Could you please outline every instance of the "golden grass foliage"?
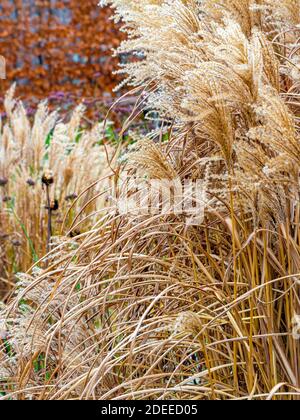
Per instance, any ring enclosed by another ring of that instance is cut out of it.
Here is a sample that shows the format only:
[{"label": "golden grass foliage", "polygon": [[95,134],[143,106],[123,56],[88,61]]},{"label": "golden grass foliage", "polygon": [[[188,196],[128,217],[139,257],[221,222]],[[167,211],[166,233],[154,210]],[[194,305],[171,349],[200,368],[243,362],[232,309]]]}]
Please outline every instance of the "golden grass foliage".
[{"label": "golden grass foliage", "polygon": [[[161,142],[163,134],[158,132],[155,145],[146,140],[131,159],[131,171],[142,171],[150,177],[173,174],[181,179],[203,179],[210,200],[201,226],[188,225],[183,216],[154,216],[124,217],[109,209],[87,236],[70,252],[70,244],[60,245],[46,271],[25,275],[14,297],[2,313],[2,350],[0,370],[4,398],[65,399],[300,399],[299,289],[300,273],[300,217],[299,194],[300,146],[299,113],[300,76],[299,45],[300,2],[287,0],[116,0],[107,2],[115,8],[117,18],[123,18],[129,39],[120,47],[120,52],[138,52],[139,60],[124,67],[130,84],[143,87],[149,107],[159,112],[162,126],[170,125],[168,142]],[[118,189],[117,179],[122,167],[115,166],[114,186]]]},{"label": "golden grass foliage", "polygon": [[[0,132],[0,295],[6,290],[14,286],[13,274],[26,271],[45,254],[52,236],[68,232],[74,221],[75,225],[72,234],[88,231],[96,219],[92,213],[102,208],[103,199],[93,200],[90,205],[86,205],[100,190],[98,183],[88,188],[99,179],[106,168],[104,148],[98,145],[103,136],[103,124],[96,124],[92,130],[82,129],[81,124],[85,108],[80,104],[67,123],[60,122],[58,112],[48,113],[47,102],[41,102],[32,122],[28,117],[23,104],[14,99],[14,86],[5,97],[6,121]],[[42,177],[49,175],[53,181],[49,187],[42,183]],[[49,206],[51,210],[51,227],[49,224]],[[78,196],[86,190],[86,195]],[[78,218],[81,208],[83,210]]]}]

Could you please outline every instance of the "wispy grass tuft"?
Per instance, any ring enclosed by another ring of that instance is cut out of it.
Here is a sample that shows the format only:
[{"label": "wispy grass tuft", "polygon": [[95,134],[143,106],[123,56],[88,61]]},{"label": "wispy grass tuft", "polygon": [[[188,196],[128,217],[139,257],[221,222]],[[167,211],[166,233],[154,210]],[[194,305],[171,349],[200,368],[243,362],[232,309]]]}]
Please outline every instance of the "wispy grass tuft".
[{"label": "wispy grass tuft", "polygon": [[[116,8],[116,16],[123,19],[130,40],[122,44],[119,53],[137,51],[139,60],[124,67],[129,83],[143,88],[144,108],[158,111],[161,129],[149,135],[128,159],[131,175],[141,172],[148,178],[176,176],[182,179],[202,179],[210,198],[203,223],[198,226],[187,224],[184,216],[143,215],[131,217],[117,214],[113,205],[105,211],[91,232],[76,240],[76,248],[67,242],[59,245],[48,258],[49,264],[47,270],[24,275],[15,296],[2,312],[0,378],[3,384],[4,398],[35,399],[100,399],[291,400],[300,398],[300,346],[299,335],[300,235],[299,174],[300,170],[299,89],[299,1],[209,0],[115,0],[106,2]],[[110,164],[114,173],[111,181],[119,197],[123,187],[118,184],[119,174],[129,167],[113,159]],[[169,141],[161,141],[167,130]]]},{"label": "wispy grass tuft", "polygon": [[[7,117],[0,132],[0,190],[0,296],[11,289],[10,285],[14,283],[14,276],[19,272],[25,272],[44,255],[49,248],[52,237],[67,233],[76,217],[81,213],[73,235],[89,230],[95,222],[95,213],[103,208],[103,199],[94,200],[84,211],[80,210],[103,189],[97,183],[107,167],[104,147],[99,145],[103,139],[103,123],[97,124],[91,129],[86,128],[82,123],[85,108],[81,105],[76,109],[68,122],[60,121],[58,112],[49,113],[46,102],[41,102],[33,119],[29,118],[22,103],[14,99],[14,85],[6,96],[4,104]],[[47,174],[51,172],[52,182],[48,187],[42,181]],[[79,197],[85,189],[87,194]],[[51,233],[46,226],[51,226]],[[67,210],[68,218],[64,220]],[[80,220],[84,221],[80,227]]]}]

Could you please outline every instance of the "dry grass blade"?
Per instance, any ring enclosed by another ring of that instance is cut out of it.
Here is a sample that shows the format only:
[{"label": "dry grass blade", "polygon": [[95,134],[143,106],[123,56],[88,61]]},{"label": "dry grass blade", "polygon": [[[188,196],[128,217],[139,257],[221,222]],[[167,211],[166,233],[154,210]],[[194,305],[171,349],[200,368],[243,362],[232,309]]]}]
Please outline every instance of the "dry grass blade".
[{"label": "dry grass blade", "polygon": [[[212,0],[108,0],[116,12],[116,17],[123,19],[129,40],[123,43],[119,52],[139,52],[139,60],[122,68],[132,85],[146,89],[147,107],[158,112],[161,131],[148,134],[129,155],[129,166],[114,159],[111,186],[117,198],[122,197],[124,187],[119,182],[122,172],[128,169],[132,177],[141,174],[147,179],[201,180],[209,199],[203,222],[196,224],[189,223],[185,214],[120,214],[112,201],[92,230],[76,240],[78,247],[71,249],[68,240],[51,253],[47,271],[27,274],[1,315],[0,376],[3,398],[62,400],[66,399],[253,400],[257,399],[298,400],[300,396],[300,298],[300,215],[299,192],[300,155],[299,96],[299,14],[291,12],[299,7],[299,1]],[[18,118],[24,114],[20,108]]]}]

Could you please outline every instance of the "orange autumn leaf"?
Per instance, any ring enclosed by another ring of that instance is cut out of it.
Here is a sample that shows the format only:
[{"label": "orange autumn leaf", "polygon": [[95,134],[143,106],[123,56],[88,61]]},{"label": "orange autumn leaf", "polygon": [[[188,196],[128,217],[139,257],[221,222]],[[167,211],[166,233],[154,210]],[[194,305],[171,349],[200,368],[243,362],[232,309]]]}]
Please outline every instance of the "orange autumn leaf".
[{"label": "orange autumn leaf", "polygon": [[98,0],[87,0],[80,2],[73,0],[56,0],[54,9],[52,3],[47,0],[40,0],[31,5],[30,2],[3,0],[1,4],[0,35],[0,54],[5,57],[7,64],[7,79],[1,83],[1,96],[15,80],[18,84],[18,95],[26,99],[30,97],[43,98],[53,92],[64,91],[66,88],[77,97],[93,97],[101,92],[111,92],[112,88],[119,83],[119,78],[111,73],[117,68],[118,62],[116,58],[111,57],[111,49],[118,46],[122,35],[112,20],[110,9],[97,7]]}]

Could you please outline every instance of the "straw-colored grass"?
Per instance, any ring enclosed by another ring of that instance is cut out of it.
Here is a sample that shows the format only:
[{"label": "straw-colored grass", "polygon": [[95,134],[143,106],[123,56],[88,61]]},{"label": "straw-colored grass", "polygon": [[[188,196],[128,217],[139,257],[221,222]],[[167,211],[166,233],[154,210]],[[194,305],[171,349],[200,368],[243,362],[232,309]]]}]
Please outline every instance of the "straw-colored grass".
[{"label": "straw-colored grass", "polygon": [[[109,1],[124,20],[129,37],[119,51],[139,51],[139,60],[126,66],[130,84],[144,88],[140,103],[159,112],[162,126],[157,134],[151,133],[131,157],[130,172],[161,178],[202,179],[209,199],[203,223],[199,226],[188,224],[184,215],[121,216],[116,212],[112,202],[93,229],[71,251],[69,243],[63,243],[55,250],[46,270],[24,276],[14,297],[2,313],[2,361],[0,366],[3,398],[36,399],[181,399],[210,400],[300,399],[299,289],[300,273],[300,234],[299,173],[300,168],[299,91],[299,0],[252,0],[117,0]],[[117,177],[127,166],[114,164],[114,176],[111,181],[117,198],[123,193]]]},{"label": "straw-colored grass", "polygon": [[[85,108],[80,104],[67,123],[60,120],[58,112],[49,113],[46,102],[41,102],[33,118],[29,118],[22,103],[14,99],[14,85],[6,96],[4,104],[7,117],[5,119],[0,135],[0,296],[14,288],[15,276],[18,272],[25,272],[51,248],[52,237],[69,233],[73,236],[86,231],[93,226],[96,219],[95,213],[103,208],[103,198],[92,200],[101,190],[100,186],[96,183],[101,177],[107,167],[104,148],[100,144],[103,137],[103,124],[97,124],[91,129],[85,128],[82,124]],[[43,181],[43,177],[49,177],[49,183]],[[76,219],[81,209],[81,216]],[[90,206],[85,205],[91,200]],[[74,222],[75,226],[69,231]]]}]

